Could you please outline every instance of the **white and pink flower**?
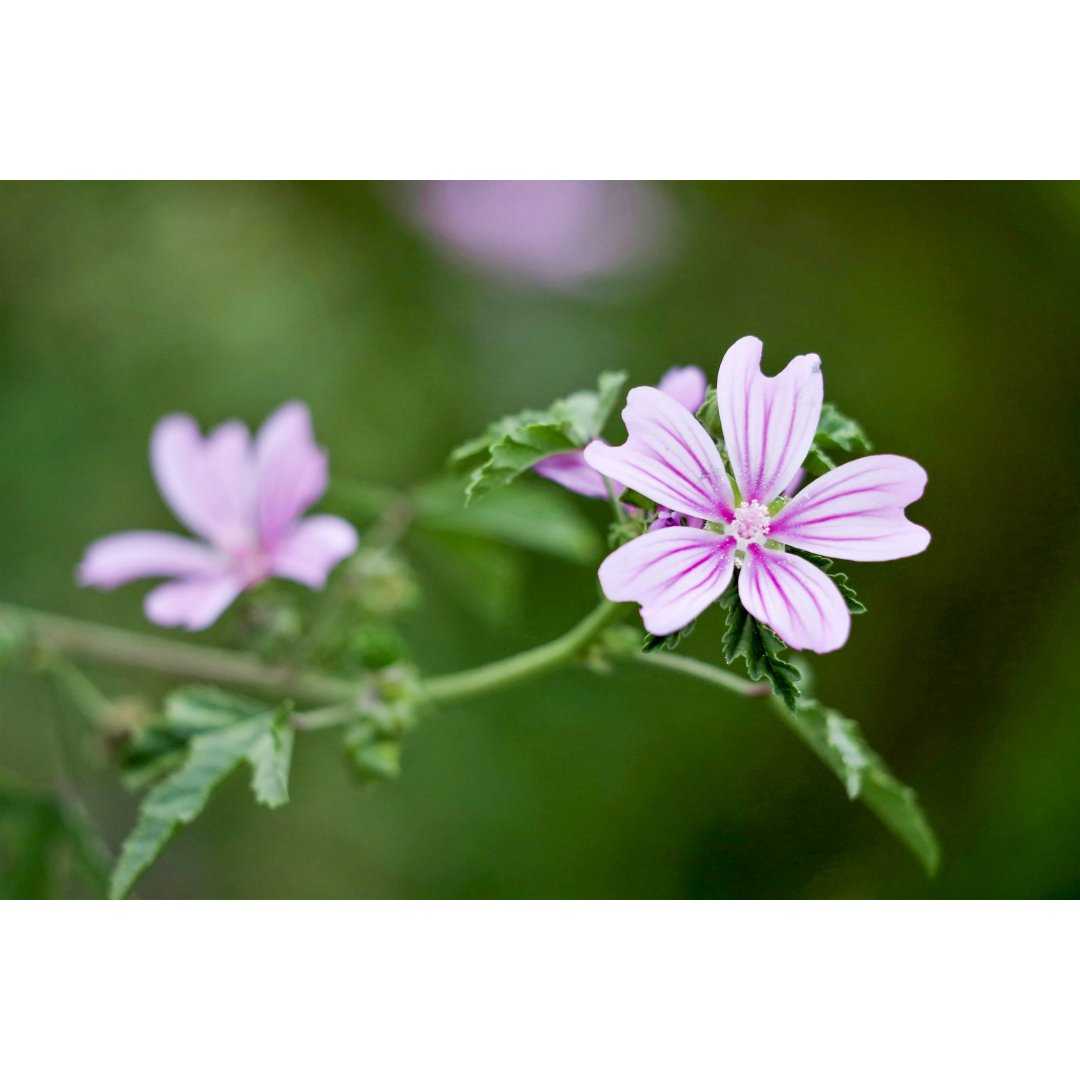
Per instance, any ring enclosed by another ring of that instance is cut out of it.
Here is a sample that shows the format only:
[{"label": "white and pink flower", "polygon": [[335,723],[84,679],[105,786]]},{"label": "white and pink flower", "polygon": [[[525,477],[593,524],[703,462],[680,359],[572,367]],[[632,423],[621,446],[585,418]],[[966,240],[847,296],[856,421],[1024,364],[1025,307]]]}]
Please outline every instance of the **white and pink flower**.
[{"label": "white and pink flower", "polygon": [[852,461],[812,481],[787,502],[782,496],[797,476],[813,440],[823,401],[821,362],[815,353],[797,357],[775,378],[761,374],[762,341],[750,336],[738,340],[726,353],[718,373],[717,400],[725,446],[736,487],[732,487],[716,444],[690,411],[667,394],[648,386],[631,389],[623,415],[629,439],[615,448],[596,440],[583,451],[586,464],[611,480],[647,496],[666,509],[703,523],[699,526],[671,526],[650,531],[613,552],[599,568],[600,584],[609,600],[638,602],[645,627],[656,635],[671,634],[689,623],[725,591],[737,566],[739,598],[749,613],[774,630],[791,648],[827,652],[843,646],[850,630],[850,614],[837,586],[822,570],[787,548],[856,561],[884,561],[923,552],[931,537],[926,529],[907,520],[903,509],[922,495],[927,474],[915,461],[895,455],[873,455]]},{"label": "white and pink flower", "polygon": [[108,536],[90,545],[76,574],[80,585],[109,589],[143,578],[164,577],[175,579],[152,589],[144,601],[147,618],[160,625],[200,630],[212,624],[240,593],[271,577],[290,579],[314,589],[322,588],[331,570],[357,548],[357,533],[349,522],[332,515],[301,516],[324,493],[327,483],[327,454],[315,443],[307,406],[291,401],[267,419],[254,439],[240,421],[225,422],[203,438],[195,421],[187,415],[171,415],[159,421],[151,437],[151,464],[160,492],[180,522],[203,539],[198,541],[158,531],[129,531]]}]

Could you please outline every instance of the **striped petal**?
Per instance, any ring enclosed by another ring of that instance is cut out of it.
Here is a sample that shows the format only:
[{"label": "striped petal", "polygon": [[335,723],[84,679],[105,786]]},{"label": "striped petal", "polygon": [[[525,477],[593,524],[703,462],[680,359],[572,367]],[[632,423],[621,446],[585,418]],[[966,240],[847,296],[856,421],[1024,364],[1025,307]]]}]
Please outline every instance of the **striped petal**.
[{"label": "striped petal", "polygon": [[733,514],[731,489],[716,445],[702,426],[687,409],[667,394],[654,387],[638,387],[630,391],[622,416],[628,432],[628,440],[616,448],[595,440],[584,451],[586,463],[601,473],[654,500],[662,506],[709,521],[731,521]]},{"label": "striped petal", "polygon": [[884,561],[917,554],[927,547],[931,536],[926,529],[907,520],[903,509],[922,495],[927,479],[925,470],[911,459],[895,455],[872,455],[845,464],[808,484],[772,521],[770,538],[814,553],[857,561]]},{"label": "striped petal", "polygon": [[703,530],[685,527],[670,527],[647,533],[622,546],[606,558],[599,568],[600,583],[606,597],[615,602],[636,602],[641,605],[641,615],[646,629],[657,635],[672,633],[687,625],[722,594],[732,577],[735,541],[731,538]]},{"label": "striped petal", "polygon": [[751,543],[738,578],[741,603],[749,613],[772,629],[790,648],[811,650],[820,653],[836,650],[847,641],[851,617],[844,599],[831,579],[808,561],[788,552],[776,551]]},{"label": "striped petal", "polygon": [[762,342],[749,335],[734,343],[725,354],[719,370],[717,388],[717,402],[727,452],[742,499],[746,501],[756,500],[766,505],[778,496],[794,477],[810,448],[819,420],[823,397],[823,382],[818,355],[812,354],[795,357],[779,375],[770,378],[760,372]]}]

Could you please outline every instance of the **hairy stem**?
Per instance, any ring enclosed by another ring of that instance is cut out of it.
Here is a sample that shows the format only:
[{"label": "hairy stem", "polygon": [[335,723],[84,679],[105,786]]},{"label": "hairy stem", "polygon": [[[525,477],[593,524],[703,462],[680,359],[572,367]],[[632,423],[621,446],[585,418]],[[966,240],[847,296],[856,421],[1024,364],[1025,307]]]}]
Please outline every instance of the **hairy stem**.
[{"label": "hairy stem", "polygon": [[650,652],[637,652],[628,657],[637,663],[672,671],[708,682],[746,697],[761,697],[769,695],[771,691],[767,683],[759,683],[750,681],[718,667],[690,657],[672,653]]},{"label": "hairy stem", "polygon": [[481,695],[528,678],[534,677],[573,661],[603,630],[619,612],[617,605],[605,600],[576,626],[555,640],[499,661],[461,672],[427,679],[422,685],[423,696],[431,702],[446,703]]},{"label": "hairy stem", "polygon": [[[48,653],[110,665],[149,669],[167,675],[239,686],[271,696],[289,697],[306,703],[332,706],[298,719],[299,728],[325,727],[349,719],[351,703],[368,689],[368,682],[343,679],[309,670],[267,665],[253,658],[214,647],[187,644],[0,603],[0,620],[7,619],[27,627],[36,643]],[[432,678],[422,684],[421,693],[426,700],[438,704],[474,697],[544,673],[574,661],[620,611],[616,605],[605,601],[580,623],[555,640],[507,658],[466,671]]]}]

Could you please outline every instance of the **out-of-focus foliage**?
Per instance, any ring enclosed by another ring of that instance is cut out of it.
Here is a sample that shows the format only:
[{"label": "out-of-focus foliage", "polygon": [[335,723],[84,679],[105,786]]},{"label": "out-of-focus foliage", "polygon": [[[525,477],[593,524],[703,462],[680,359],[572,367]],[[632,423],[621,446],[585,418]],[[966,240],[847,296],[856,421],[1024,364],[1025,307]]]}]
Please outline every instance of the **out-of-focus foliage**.
[{"label": "out-of-focus foliage", "polygon": [[[147,897],[495,896],[1073,896],[1080,893],[1080,730],[1072,703],[1080,692],[1080,541],[1075,423],[1080,387],[1080,199],[1068,185],[800,184],[671,185],[665,189],[673,210],[670,257],[650,275],[597,282],[586,292],[533,288],[453,263],[396,209],[396,191],[379,185],[20,184],[0,186],[0,471],[6,513],[0,543],[4,599],[141,628],[141,586],[105,595],[75,589],[72,570],[88,541],[121,528],[174,528],[146,470],[147,435],[159,415],[183,409],[206,425],[236,415],[253,424],[289,397],[308,400],[337,481],[409,490],[442,470],[448,452],[492,420],[592,384],[601,370],[627,369],[630,385],[652,384],[672,364],[699,363],[712,374],[728,344],[747,332],[764,338],[769,372],[797,353],[820,353],[829,397],[865,424],[879,450],[915,456],[931,479],[911,515],[934,534],[925,555],[888,564],[846,567],[872,614],[855,622],[848,646],[816,663],[817,697],[858,719],[868,741],[919,794],[946,851],[940,873],[930,881],[760,701],[718,700],[718,690],[635,666],[610,679],[572,671],[432,716],[409,734],[400,780],[358,791],[338,732],[303,734],[293,751],[290,804],[271,813],[255,804],[242,774],[225,780],[194,828],[181,831],[137,889]],[[422,671],[444,672],[506,654],[560,633],[596,600],[593,565],[483,537],[416,527],[404,539],[424,600],[387,629],[366,629],[361,654],[392,653],[391,631],[404,637]],[[51,693],[32,679],[0,674],[0,761],[36,792],[56,790]],[[114,853],[130,830],[140,794],[126,794],[90,745],[72,781]],[[718,657],[725,614],[706,612],[679,653]],[[98,673],[106,689],[159,702],[168,684],[143,674]],[[573,507],[603,536],[606,508],[580,499]],[[231,643],[240,610],[205,638]],[[547,490],[541,481],[523,477],[505,492]]]}]

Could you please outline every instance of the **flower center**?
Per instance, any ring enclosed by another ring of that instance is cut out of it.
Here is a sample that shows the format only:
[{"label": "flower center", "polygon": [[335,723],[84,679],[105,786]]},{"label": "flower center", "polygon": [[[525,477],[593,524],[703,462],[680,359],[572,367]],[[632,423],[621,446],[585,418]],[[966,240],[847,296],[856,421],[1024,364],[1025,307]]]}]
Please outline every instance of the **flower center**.
[{"label": "flower center", "polygon": [[748,503],[744,501],[735,511],[733,520],[728,527],[728,535],[734,536],[742,547],[749,543],[764,543],[770,531],[770,516],[765,505],[755,499]]}]

